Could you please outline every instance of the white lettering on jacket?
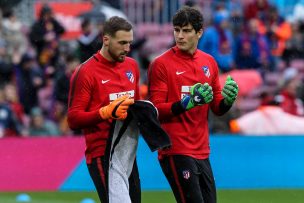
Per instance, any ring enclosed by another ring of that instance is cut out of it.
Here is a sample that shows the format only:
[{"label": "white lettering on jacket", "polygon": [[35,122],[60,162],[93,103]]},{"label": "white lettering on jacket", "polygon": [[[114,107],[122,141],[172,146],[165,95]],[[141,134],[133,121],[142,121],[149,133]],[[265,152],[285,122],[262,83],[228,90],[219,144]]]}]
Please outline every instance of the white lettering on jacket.
[{"label": "white lettering on jacket", "polygon": [[114,100],[119,98],[120,97],[128,94],[130,97],[130,98],[134,98],[135,94],[135,91],[133,90],[128,91],[115,93],[113,93],[109,94],[109,99],[110,101],[114,101]]},{"label": "white lettering on jacket", "polygon": [[181,89],[181,100],[184,96],[189,95],[191,87],[192,86],[182,86]]}]

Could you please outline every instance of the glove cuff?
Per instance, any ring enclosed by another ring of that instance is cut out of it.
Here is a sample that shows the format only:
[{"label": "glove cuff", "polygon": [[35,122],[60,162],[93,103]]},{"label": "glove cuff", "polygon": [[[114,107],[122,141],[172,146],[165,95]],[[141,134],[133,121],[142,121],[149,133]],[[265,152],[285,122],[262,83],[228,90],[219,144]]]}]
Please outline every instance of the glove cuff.
[{"label": "glove cuff", "polygon": [[232,106],[235,101],[235,99],[231,101],[230,101],[226,98],[224,98],[224,104],[228,106]]},{"label": "glove cuff", "polygon": [[184,113],[186,110],[183,106],[181,102],[182,101],[178,101],[174,103],[173,103],[171,107],[171,111],[173,114],[174,115],[178,115]]},{"label": "glove cuff", "polygon": [[101,107],[99,110],[99,113],[102,119],[105,120],[112,118],[111,117],[111,113],[109,111],[108,106],[103,106],[105,107]]}]

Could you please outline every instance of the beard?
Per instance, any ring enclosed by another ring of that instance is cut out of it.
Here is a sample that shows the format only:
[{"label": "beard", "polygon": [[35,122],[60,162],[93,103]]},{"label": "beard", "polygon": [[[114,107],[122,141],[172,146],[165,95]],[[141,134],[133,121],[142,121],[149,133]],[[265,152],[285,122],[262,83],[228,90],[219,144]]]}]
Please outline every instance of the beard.
[{"label": "beard", "polygon": [[128,53],[123,52],[117,55],[113,50],[112,52],[111,46],[109,46],[108,51],[109,54],[114,61],[118,62],[122,62],[124,61],[127,54]]}]

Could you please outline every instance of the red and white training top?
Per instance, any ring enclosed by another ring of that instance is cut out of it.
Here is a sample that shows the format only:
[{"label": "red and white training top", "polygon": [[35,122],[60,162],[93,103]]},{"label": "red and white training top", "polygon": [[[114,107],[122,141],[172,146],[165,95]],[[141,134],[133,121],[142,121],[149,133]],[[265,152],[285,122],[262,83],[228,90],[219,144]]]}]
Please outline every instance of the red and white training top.
[{"label": "red and white training top", "polygon": [[[157,58],[151,63],[148,74],[150,99],[158,109],[160,117],[161,124],[164,129],[170,136],[172,143],[172,148],[159,151],[159,159],[166,155],[178,154],[190,156],[199,159],[204,159],[209,157],[210,150],[209,143],[208,120],[208,109],[211,108],[216,115],[221,115],[226,112],[221,112],[219,107],[222,100],[221,89],[219,81],[219,74],[218,67],[213,57],[197,49],[193,55],[189,55],[182,52],[176,47],[173,47]],[[189,94],[190,87],[199,82],[203,84],[206,82],[212,86],[214,97],[211,103],[193,108],[177,116],[173,115],[171,109],[172,104],[182,99],[184,95]]]},{"label": "red and white training top", "polygon": [[111,124],[112,120],[102,120],[99,114],[99,110],[102,106],[106,106],[112,101],[123,95],[128,94],[137,101],[139,98],[139,72],[137,63],[134,59],[127,57],[123,63],[115,62],[111,62],[107,60],[98,52],[76,69],[71,78],[70,83],[68,119],[69,126],[73,129],[82,129],[85,136],[86,144],[86,157],[87,163],[91,163],[92,158],[104,155],[105,150]]}]

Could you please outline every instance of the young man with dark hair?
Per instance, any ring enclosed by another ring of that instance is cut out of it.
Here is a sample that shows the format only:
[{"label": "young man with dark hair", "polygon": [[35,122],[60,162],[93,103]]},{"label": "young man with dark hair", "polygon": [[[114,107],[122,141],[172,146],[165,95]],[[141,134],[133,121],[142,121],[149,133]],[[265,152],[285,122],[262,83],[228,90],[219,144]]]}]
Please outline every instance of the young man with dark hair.
[{"label": "young man with dark hair", "polygon": [[188,7],[184,7],[177,11],[173,19],[174,34],[176,46],[168,50],[151,63],[148,74],[150,99],[158,109],[160,122],[172,141],[172,147],[168,149],[159,150],[159,161],[162,169],[174,193],[175,198],[178,203],[203,203],[212,203],[216,202],[216,190],[215,183],[209,159],[210,150],[209,145],[208,118],[208,113],[209,107],[217,115],[222,115],[230,109],[236,99],[238,92],[238,87],[235,81],[229,76],[222,90],[219,81],[219,72],[217,64],[213,57],[197,49],[198,41],[203,32],[203,16],[198,10]]},{"label": "young man with dark hair", "polygon": [[[139,73],[138,66],[135,60],[127,57],[133,38],[133,34],[132,25],[124,19],[119,17],[112,17],[104,23],[103,44],[101,50],[94,55],[76,69],[71,78],[70,83],[68,118],[68,122],[71,129],[82,129],[86,140],[86,160],[89,172],[97,190],[100,199],[103,203],[110,202],[117,202],[116,198],[121,198],[125,202],[140,202],[140,190],[138,172],[134,155],[129,161],[132,170],[119,175],[129,178],[132,183],[126,183],[118,189],[123,189],[116,192],[116,188],[111,188],[108,183],[109,175],[109,160],[110,154],[106,150],[112,146],[109,141],[112,129],[112,125],[115,120],[125,120],[127,116],[127,111],[129,107],[134,101],[139,99]],[[127,148],[131,146],[124,146]]]}]

